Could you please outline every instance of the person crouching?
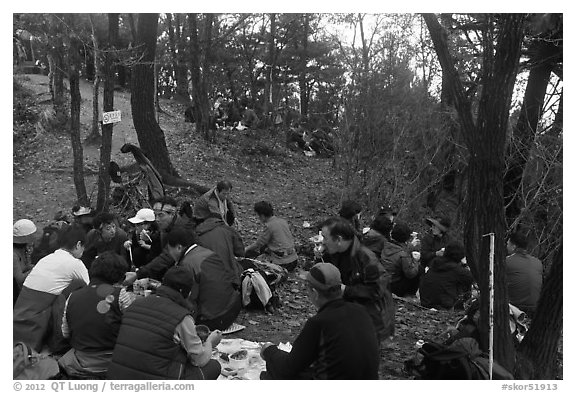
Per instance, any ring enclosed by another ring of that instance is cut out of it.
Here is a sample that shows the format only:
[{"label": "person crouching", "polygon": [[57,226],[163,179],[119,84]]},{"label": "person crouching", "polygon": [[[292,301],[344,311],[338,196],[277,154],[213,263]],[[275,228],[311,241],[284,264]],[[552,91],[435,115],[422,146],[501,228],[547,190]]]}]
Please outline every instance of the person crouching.
[{"label": "person crouching", "polygon": [[203,379],[214,380],[220,375],[221,367],[218,361],[211,359],[212,349],[219,344],[222,336],[219,330],[212,331],[203,344],[196,331],[196,326],[185,299],[189,296],[194,280],[191,273],[186,269],[177,266],[169,269],[156,293],[134,301],[124,315],[107,375],[107,379],[125,380],[180,379],[199,380]]}]

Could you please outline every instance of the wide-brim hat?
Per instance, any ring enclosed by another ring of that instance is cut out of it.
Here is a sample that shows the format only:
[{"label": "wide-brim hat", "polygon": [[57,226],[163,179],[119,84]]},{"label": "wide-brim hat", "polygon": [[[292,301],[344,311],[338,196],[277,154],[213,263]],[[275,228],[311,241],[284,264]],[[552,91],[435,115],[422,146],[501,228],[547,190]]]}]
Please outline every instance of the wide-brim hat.
[{"label": "wide-brim hat", "polygon": [[25,219],[20,219],[14,223],[13,228],[13,243],[20,244],[33,243],[35,240],[35,235],[37,231],[37,227],[31,220]]},{"label": "wide-brim hat", "polygon": [[138,224],[144,222],[154,222],[155,220],[155,215],[153,210],[151,209],[145,208],[139,210],[134,217],[130,218],[128,218],[128,221],[134,224]]},{"label": "wide-brim hat", "polygon": [[438,228],[443,232],[447,232],[450,226],[450,222],[448,219],[444,218],[437,219],[431,218],[426,218],[425,221],[428,225],[432,226],[432,225],[437,227]]}]

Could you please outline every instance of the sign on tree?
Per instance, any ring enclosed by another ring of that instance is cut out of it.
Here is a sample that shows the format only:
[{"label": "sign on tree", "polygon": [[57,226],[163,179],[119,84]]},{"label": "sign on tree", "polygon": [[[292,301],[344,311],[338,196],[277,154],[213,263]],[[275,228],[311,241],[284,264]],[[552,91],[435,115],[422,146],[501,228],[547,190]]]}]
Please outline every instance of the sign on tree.
[{"label": "sign on tree", "polygon": [[103,124],[107,124],[119,122],[121,121],[121,111],[117,110],[119,111],[104,112],[103,115]]}]

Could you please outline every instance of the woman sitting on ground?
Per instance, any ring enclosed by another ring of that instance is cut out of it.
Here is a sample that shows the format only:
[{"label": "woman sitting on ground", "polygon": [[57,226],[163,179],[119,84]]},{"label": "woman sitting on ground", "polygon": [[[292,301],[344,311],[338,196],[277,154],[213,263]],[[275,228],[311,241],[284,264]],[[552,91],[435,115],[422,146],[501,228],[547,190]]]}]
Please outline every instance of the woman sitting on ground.
[{"label": "woman sitting on ground", "polygon": [[90,273],[90,282],[88,286],[70,294],[67,300],[62,321],[62,333],[64,337],[69,339],[72,347],[66,354],[59,359],[59,364],[69,377],[84,377],[101,378],[105,377],[112,355],[120,327],[123,311],[133,302],[133,297],[119,284],[124,280],[128,267],[127,263],[118,255],[110,250],[96,257],[91,266]]}]

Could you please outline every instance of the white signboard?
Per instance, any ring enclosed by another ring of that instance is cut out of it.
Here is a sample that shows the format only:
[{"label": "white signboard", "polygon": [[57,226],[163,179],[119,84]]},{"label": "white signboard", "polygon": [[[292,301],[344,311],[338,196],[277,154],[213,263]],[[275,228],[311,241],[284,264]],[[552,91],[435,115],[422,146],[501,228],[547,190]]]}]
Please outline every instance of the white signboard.
[{"label": "white signboard", "polygon": [[119,111],[105,112],[103,114],[103,124],[107,124],[120,122],[121,120],[121,111],[117,110]]}]

